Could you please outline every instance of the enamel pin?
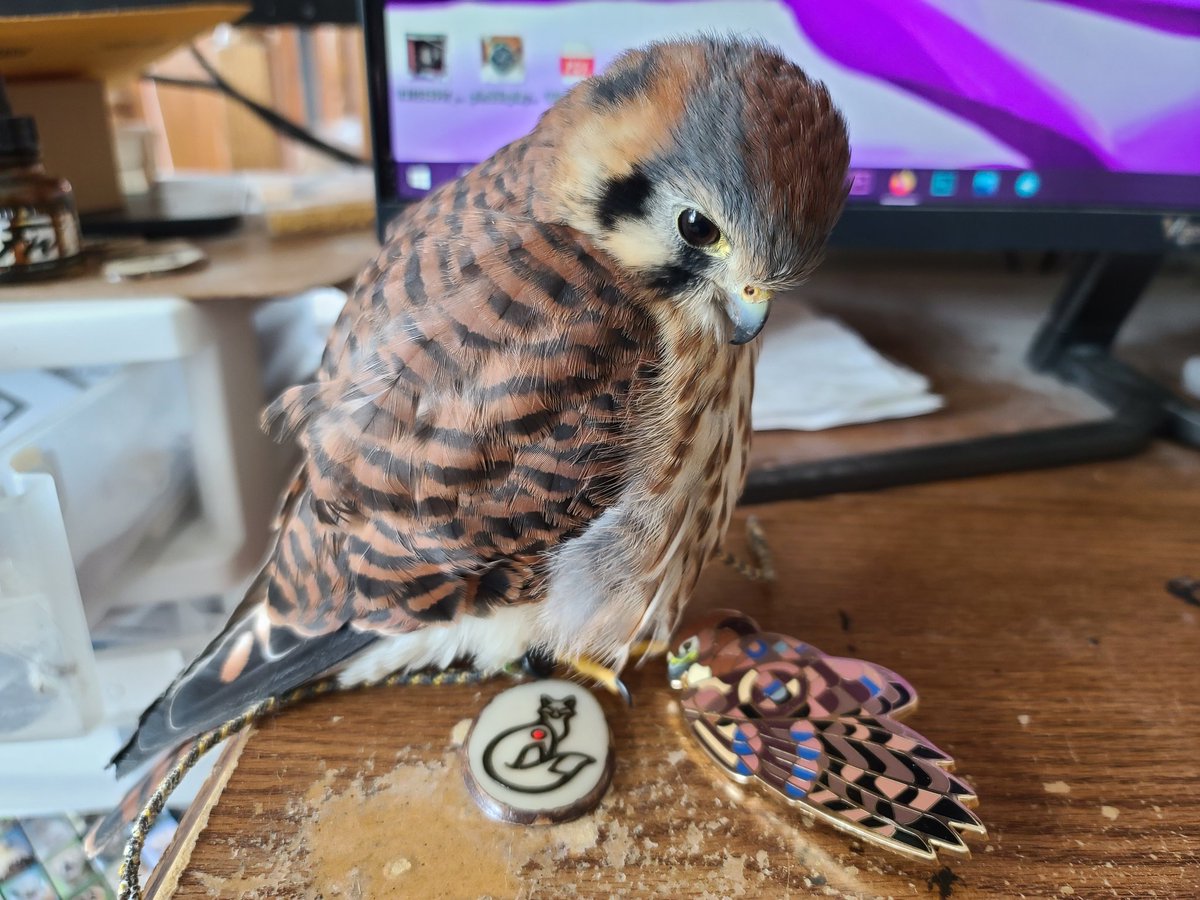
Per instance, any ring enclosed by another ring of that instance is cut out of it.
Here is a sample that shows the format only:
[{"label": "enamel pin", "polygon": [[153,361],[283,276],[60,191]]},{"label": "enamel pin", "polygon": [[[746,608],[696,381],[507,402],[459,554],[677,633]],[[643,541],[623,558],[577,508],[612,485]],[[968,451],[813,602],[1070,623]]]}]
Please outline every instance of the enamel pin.
[{"label": "enamel pin", "polygon": [[760,785],[773,795],[859,838],[913,858],[934,861],[938,850],[970,854],[960,833],[986,834],[983,825],[968,807],[975,804],[974,789],[952,773],[953,759],[896,719],[916,709],[917,697],[913,687],[897,674],[867,661],[831,656],[791,637],[761,631],[756,622],[736,611],[718,611],[682,631],[687,637],[668,658],[672,686],[682,691],[681,704],[687,727],[709,756],[737,782]]},{"label": "enamel pin", "polygon": [[596,807],[611,782],[615,759],[610,731],[601,706],[590,692],[576,683],[560,680],[541,680],[518,685],[497,695],[482,711],[473,724],[462,749],[465,779],[472,795],[487,814],[500,820],[522,824],[553,824],[578,818]]}]

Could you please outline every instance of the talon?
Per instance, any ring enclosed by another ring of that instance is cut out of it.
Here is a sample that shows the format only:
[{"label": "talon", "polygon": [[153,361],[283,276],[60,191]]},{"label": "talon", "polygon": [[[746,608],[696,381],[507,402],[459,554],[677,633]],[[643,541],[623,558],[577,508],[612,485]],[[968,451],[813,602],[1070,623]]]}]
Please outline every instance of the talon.
[{"label": "talon", "polygon": [[530,649],[522,658],[520,664],[523,671],[531,677],[539,680],[550,678],[554,673],[556,663],[553,657],[541,649]]},{"label": "talon", "polygon": [[756,516],[749,516],[746,523],[746,533],[751,552],[755,559],[762,577],[763,581],[775,581],[775,575],[773,559],[764,529]]},{"label": "talon", "polygon": [[585,657],[580,657],[575,659],[564,661],[572,670],[584,677],[593,680],[615,695],[622,697],[628,706],[633,707],[632,695],[626,686],[614,670]]},{"label": "talon", "polygon": [[615,679],[615,685],[618,692],[628,707],[632,708],[634,705],[632,694],[622,680],[619,677]]},{"label": "talon", "polygon": [[745,562],[729,551],[724,551],[720,557],[722,561],[733,568],[750,581],[774,582],[775,574],[772,556],[763,529],[756,517],[750,516],[746,523],[746,535],[753,564]]}]

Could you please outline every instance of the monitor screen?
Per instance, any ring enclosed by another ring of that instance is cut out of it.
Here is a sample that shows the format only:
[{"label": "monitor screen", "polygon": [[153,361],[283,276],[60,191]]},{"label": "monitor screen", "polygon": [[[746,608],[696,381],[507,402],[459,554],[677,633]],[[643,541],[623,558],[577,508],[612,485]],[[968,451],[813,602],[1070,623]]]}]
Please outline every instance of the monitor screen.
[{"label": "monitor screen", "polygon": [[863,206],[1151,210],[1200,210],[1200,0],[574,0],[497,0],[493,2],[382,0],[383,51],[386,61],[387,147],[397,199],[417,199],[532,128],[543,111],[576,82],[601,70],[625,48],[676,35],[729,32],[765,38],[828,86],[848,121],[852,146],[849,204]]}]

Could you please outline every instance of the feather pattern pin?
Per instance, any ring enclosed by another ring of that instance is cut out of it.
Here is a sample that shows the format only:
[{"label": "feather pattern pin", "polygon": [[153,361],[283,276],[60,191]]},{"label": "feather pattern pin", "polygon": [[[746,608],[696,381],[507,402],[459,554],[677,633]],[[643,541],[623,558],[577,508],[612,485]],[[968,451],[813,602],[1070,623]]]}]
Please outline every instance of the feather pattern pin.
[{"label": "feather pattern pin", "polygon": [[719,611],[682,632],[689,635],[668,658],[672,685],[682,691],[682,709],[688,728],[710,757],[736,781],[764,785],[771,793],[864,840],[916,859],[935,860],[939,850],[969,855],[962,833],[987,834],[970,807],[977,801],[972,786],[950,772],[952,758],[896,719],[916,709],[917,697],[911,685],[896,673],[862,660],[830,656],[791,637],[762,631],[754,620],[734,611]]}]

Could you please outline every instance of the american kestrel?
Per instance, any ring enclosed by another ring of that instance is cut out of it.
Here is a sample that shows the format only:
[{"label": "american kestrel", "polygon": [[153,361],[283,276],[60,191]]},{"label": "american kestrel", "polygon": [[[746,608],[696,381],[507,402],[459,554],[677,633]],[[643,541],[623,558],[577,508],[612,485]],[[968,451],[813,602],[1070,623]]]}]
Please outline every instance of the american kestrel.
[{"label": "american kestrel", "polygon": [[738,40],[703,39],[660,43],[622,55],[603,75],[580,83],[546,112],[532,132],[411,207],[396,221],[379,256],[360,278],[331,336],[316,380],[290,389],[268,410],[268,420],[299,441],[305,460],[284,500],[271,554],[228,625],[143,715],[139,729],[114,760],[120,773],[230,719],[257,701],[333,673],[346,685],[372,681],[385,673],[464,660],[487,672],[534,651],[554,660],[595,662],[619,670],[636,640],[669,636],[702,568],[722,542],[746,472],[755,345],[773,294],[799,284],[813,268],[844,201],[849,153],[845,125],[824,87],[765,45]]}]

